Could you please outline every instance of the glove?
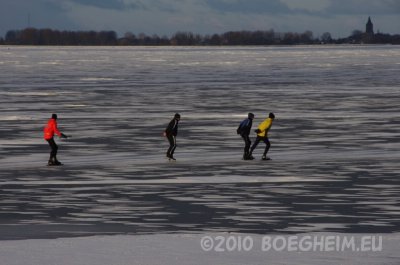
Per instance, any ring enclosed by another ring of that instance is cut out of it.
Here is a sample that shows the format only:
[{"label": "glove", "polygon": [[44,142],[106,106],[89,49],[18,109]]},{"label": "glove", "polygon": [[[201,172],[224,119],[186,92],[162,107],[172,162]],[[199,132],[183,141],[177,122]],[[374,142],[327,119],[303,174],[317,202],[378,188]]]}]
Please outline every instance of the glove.
[{"label": "glove", "polygon": [[68,136],[62,133],[61,134],[61,138],[67,139],[68,137]]},{"label": "glove", "polygon": [[255,133],[259,134],[260,132],[261,134],[261,130],[257,129],[256,128]]}]

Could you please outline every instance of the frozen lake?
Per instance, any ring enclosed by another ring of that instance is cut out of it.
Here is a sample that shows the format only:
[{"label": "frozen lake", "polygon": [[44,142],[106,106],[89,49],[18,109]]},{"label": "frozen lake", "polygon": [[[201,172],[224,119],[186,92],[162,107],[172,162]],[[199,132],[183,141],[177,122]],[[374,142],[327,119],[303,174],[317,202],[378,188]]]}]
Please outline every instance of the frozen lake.
[{"label": "frozen lake", "polygon": [[[349,233],[400,233],[400,139],[399,134],[400,114],[400,47],[391,46],[245,47],[156,48],[146,47],[0,47],[0,239],[22,239],[68,237],[93,235],[230,232],[263,234],[274,233],[332,232]],[[236,128],[249,111],[255,113],[254,128],[272,111],[277,116],[270,134],[272,145],[269,155],[272,161],[260,161],[263,144],[255,150],[256,161],[241,161],[243,142],[236,134]],[[66,166],[55,168],[46,167],[49,149],[42,137],[42,128],[52,113],[59,114],[59,129],[72,137],[65,141],[57,140],[60,148],[58,157]],[[161,134],[176,111],[182,115],[176,154],[178,163],[169,163],[164,158],[168,144]]]}]

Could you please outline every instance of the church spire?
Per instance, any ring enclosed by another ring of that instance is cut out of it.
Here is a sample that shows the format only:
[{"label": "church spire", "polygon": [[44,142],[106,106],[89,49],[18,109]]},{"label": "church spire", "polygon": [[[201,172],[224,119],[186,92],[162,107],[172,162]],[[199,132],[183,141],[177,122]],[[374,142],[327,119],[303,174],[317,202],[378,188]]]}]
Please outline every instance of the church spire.
[{"label": "church spire", "polygon": [[370,17],[369,16],[368,21],[366,25],[366,33],[369,34],[374,34],[373,25],[373,24]]}]

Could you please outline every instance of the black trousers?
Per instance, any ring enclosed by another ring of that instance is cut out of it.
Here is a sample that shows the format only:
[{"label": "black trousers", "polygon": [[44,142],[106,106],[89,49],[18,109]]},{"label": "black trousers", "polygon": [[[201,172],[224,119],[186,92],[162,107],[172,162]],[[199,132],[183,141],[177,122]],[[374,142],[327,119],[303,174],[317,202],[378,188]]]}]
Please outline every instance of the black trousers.
[{"label": "black trousers", "polygon": [[263,155],[263,156],[267,156],[265,155],[267,154],[269,150],[271,145],[269,140],[268,137],[261,137],[257,136],[257,137],[253,145],[252,145],[250,153],[252,154],[255,148],[256,148],[260,141],[263,141],[266,145]]},{"label": "black trousers", "polygon": [[244,152],[244,156],[248,156],[249,154],[249,152],[251,144],[251,139],[250,141],[249,135],[241,135],[241,136],[245,143]]},{"label": "black trousers", "polygon": [[50,158],[49,160],[53,161],[53,158],[55,162],[58,159],[56,159],[58,148],[57,144],[55,143],[54,138],[52,138],[46,141],[48,142],[50,147],[51,147]]},{"label": "black trousers", "polygon": [[172,135],[167,135],[167,139],[168,139],[170,145],[168,150],[167,151],[167,156],[169,157],[173,157],[174,152],[176,148],[176,136]]}]

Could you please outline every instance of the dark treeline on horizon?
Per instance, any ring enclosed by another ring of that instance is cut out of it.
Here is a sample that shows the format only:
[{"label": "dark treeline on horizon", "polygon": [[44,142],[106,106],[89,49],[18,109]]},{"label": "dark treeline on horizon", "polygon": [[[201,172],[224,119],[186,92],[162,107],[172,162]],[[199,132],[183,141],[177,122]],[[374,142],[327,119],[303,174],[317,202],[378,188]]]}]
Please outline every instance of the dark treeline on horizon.
[{"label": "dark treeline on horizon", "polygon": [[177,32],[171,37],[161,36],[155,35],[149,36],[143,33],[136,35],[132,33],[127,33],[119,39],[115,31],[63,31],[48,29],[27,28],[22,30],[12,30],[8,31],[4,39],[0,37],[0,45],[44,45],[77,46],[189,46],[214,45],[218,46],[227,45],[297,45],[304,44],[308,45],[315,44],[400,44],[400,35],[394,35],[378,33],[376,34],[370,34],[357,30],[353,31],[352,35],[346,38],[337,39],[333,39],[330,33],[326,32],[319,37],[315,38],[310,30],[303,33],[295,33],[291,32],[283,33],[278,33],[273,30],[263,31],[232,31],[221,34],[205,35],[201,35],[188,32]]}]

